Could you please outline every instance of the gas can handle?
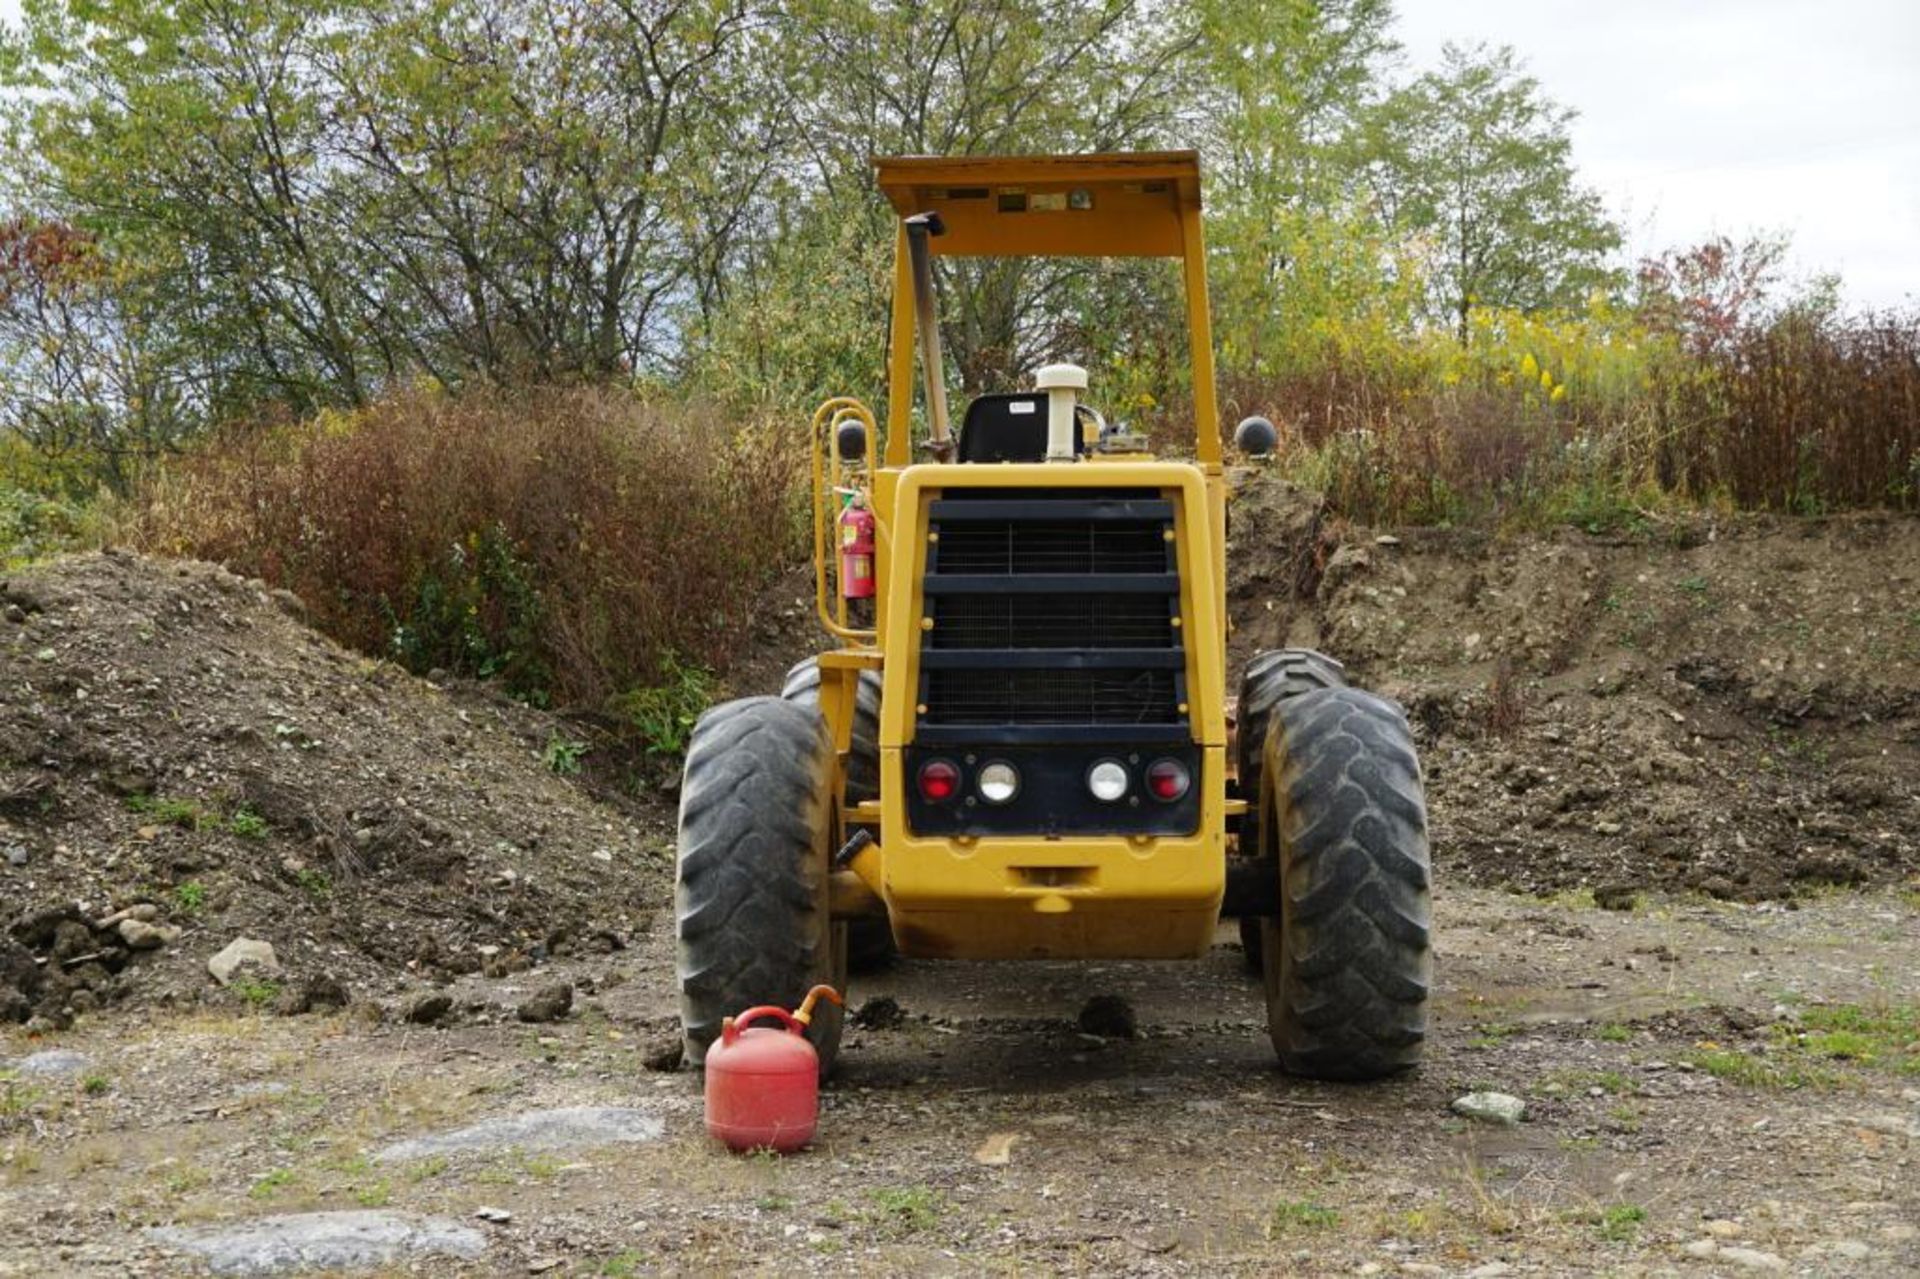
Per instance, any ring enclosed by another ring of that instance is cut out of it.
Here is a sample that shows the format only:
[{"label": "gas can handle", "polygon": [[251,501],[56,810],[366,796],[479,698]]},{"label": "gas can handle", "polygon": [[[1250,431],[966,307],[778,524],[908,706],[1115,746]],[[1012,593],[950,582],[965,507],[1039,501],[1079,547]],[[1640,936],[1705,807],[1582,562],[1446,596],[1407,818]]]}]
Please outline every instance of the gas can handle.
[{"label": "gas can handle", "polygon": [[722,1034],[723,1042],[732,1044],[751,1021],[767,1016],[777,1017],[786,1023],[786,1028],[793,1034],[803,1034],[806,1025],[782,1007],[768,1005],[751,1008],[736,1016],[724,1019]]}]

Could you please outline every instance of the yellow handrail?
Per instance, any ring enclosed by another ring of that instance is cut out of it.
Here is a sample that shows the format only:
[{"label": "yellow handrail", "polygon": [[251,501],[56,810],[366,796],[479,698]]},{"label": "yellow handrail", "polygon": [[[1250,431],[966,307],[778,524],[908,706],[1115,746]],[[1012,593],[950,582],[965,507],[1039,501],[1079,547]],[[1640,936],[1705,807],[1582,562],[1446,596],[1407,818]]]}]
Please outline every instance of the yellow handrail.
[{"label": "yellow handrail", "polygon": [[[852,397],[832,397],[816,408],[809,428],[813,486],[813,520],[816,608],[820,621],[829,633],[856,644],[870,645],[877,641],[877,631],[848,626],[845,596],[834,591],[835,606],[829,606],[828,563],[835,550],[830,533],[834,517],[832,495],[842,489],[848,476],[845,462],[840,453],[838,435],[841,424],[855,419],[864,425],[866,437],[864,464],[868,477],[876,470],[877,427],[873,414],[861,401]],[[876,537],[880,525],[876,512]]]}]

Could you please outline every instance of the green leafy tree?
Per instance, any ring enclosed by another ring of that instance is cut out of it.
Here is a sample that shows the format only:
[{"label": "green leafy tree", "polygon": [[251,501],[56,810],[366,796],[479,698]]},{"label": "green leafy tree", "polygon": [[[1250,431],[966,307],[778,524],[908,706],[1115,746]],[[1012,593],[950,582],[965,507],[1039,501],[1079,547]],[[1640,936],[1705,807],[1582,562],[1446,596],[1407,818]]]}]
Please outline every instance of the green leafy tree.
[{"label": "green leafy tree", "polygon": [[[780,17],[787,59],[807,71],[786,84],[783,110],[795,121],[800,178],[781,195],[818,208],[836,231],[813,231],[798,255],[764,254],[758,268],[772,275],[755,296],[782,289],[808,295],[819,274],[812,247],[851,226],[883,255],[891,252],[893,219],[872,188],[871,158],[888,154],[971,154],[1116,150],[1174,144],[1185,135],[1191,96],[1180,91],[1198,32],[1179,21],[1177,7],[1119,0],[792,0]],[[1004,388],[1037,363],[1064,357],[1097,364],[1108,335],[1075,322],[1086,315],[1110,314],[1154,291],[1138,264],[1009,259],[941,261],[943,335],[963,392]]]},{"label": "green leafy tree", "polygon": [[443,382],[621,378],[664,367],[678,347],[673,304],[709,292],[731,227],[784,150],[786,125],[758,93],[754,70],[768,62],[766,13],[733,0],[29,0],[24,31],[0,59],[0,86],[18,90],[5,110],[11,135],[32,141],[13,179],[130,266],[167,261],[172,316],[217,360],[206,410],[278,401],[300,412],[322,404],[359,404],[421,373]]},{"label": "green leafy tree", "polygon": [[1223,368],[1231,375],[1261,378],[1291,372],[1323,358],[1327,345],[1349,339],[1359,326],[1389,327],[1406,319],[1406,300],[1396,283],[1396,248],[1362,199],[1371,138],[1366,124],[1385,92],[1387,66],[1396,49],[1389,0],[1207,0],[1193,7],[1204,71],[1202,77],[1212,282]]},{"label": "green leafy tree", "polygon": [[1537,81],[1523,72],[1512,50],[1447,46],[1443,66],[1393,94],[1376,113],[1376,191],[1389,222],[1404,232],[1423,238],[1430,308],[1453,323],[1463,343],[1476,305],[1526,310],[1581,307],[1595,290],[1613,288],[1619,277],[1607,260],[1622,240],[1595,193],[1576,179],[1567,127],[1573,113],[1544,96]]}]

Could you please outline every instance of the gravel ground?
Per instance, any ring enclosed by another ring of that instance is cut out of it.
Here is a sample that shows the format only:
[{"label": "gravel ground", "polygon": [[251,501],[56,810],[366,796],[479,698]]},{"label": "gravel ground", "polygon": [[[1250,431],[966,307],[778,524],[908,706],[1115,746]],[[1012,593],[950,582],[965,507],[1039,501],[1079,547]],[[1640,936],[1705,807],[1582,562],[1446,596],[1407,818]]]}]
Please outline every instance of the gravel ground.
[{"label": "gravel ground", "polygon": [[[678,1071],[667,907],[673,797],[569,764],[578,725],[347,653],[304,628],[298,602],[216,568],[109,554],[62,559],[0,586],[0,1274],[239,1272],[349,1264],[423,1275],[746,1271],[1409,1274],[1910,1274],[1920,1269],[1920,950],[1920,522],[1882,519],[1649,523],[1629,536],[1381,534],[1337,525],[1313,499],[1250,473],[1235,516],[1230,585],[1236,662],[1261,646],[1320,645],[1410,708],[1426,766],[1439,885],[1436,1032],[1425,1068],[1386,1085],[1339,1089],[1280,1076],[1232,933],[1200,964],[906,965],[855,984],[863,1022],[850,1035],[815,1149],[787,1160],[724,1155],[701,1132],[698,1077]],[[811,643],[797,584],[769,593],[765,628],[728,678],[758,692]],[[1491,1091],[1526,1108],[1513,1126],[1457,1114],[1463,1096]],[[218,981],[207,962],[243,939],[274,951]]]},{"label": "gravel ground", "polygon": [[[855,991],[876,1026],[852,1031],[814,1149],[785,1159],[726,1155],[703,1135],[697,1076],[645,1068],[674,1014],[666,946],[558,965],[596,988],[565,1022],[530,1027],[511,1018],[527,984],[475,976],[460,980],[448,1026],[366,1025],[353,1018],[135,1012],[57,1037],[87,1064],[65,1076],[17,1078],[0,1131],[0,1273],[177,1273],[185,1240],[235,1230],[257,1245],[264,1221],[317,1212],[395,1214],[428,1241],[458,1224],[484,1236],[481,1253],[405,1253],[408,1274],[593,1274],[672,1272],[1510,1274],[1911,1274],[1920,1263],[1920,1028],[1915,1025],[1920,908],[1889,893],[1834,893],[1796,909],[1663,897],[1626,912],[1458,887],[1439,895],[1437,1034],[1427,1066],[1410,1078],[1362,1088],[1301,1083],[1276,1072],[1241,954],[1226,941],[1200,964],[901,965]],[[1459,1118],[1449,1105],[1471,1090],[1503,1091],[1526,1104],[1525,1120],[1511,1128]],[[1131,1040],[1083,1034],[1077,1014],[1096,995],[1126,999],[1138,1025]],[[47,1048],[14,1032],[0,1058]]]}]

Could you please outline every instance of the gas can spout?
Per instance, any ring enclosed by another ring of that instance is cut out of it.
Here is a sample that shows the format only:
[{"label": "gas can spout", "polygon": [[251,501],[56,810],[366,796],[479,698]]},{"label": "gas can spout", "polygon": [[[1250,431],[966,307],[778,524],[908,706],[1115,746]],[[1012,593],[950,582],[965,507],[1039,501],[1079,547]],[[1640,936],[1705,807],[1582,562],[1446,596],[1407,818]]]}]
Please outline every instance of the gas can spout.
[{"label": "gas can spout", "polygon": [[844,1000],[840,993],[828,985],[821,984],[814,987],[808,992],[799,1008],[795,1012],[793,1019],[803,1026],[810,1025],[816,1002],[823,998],[835,1005],[844,1007]]}]

